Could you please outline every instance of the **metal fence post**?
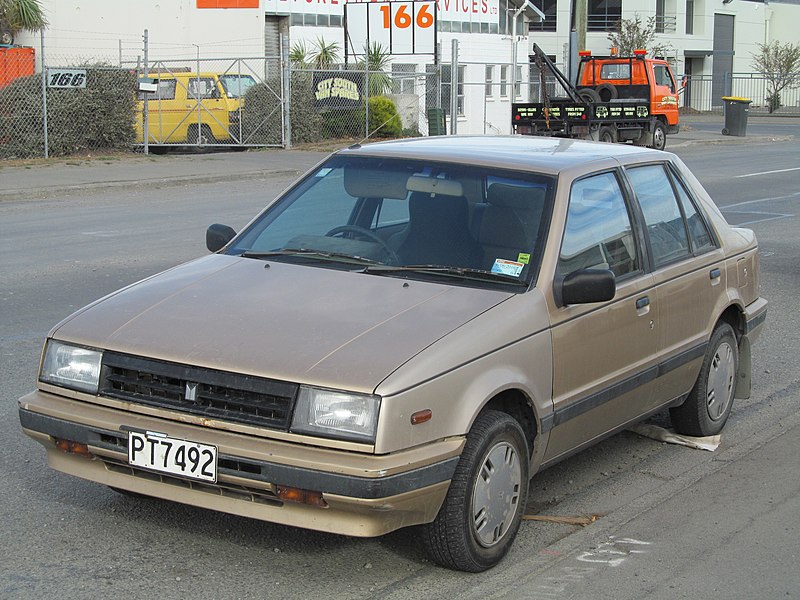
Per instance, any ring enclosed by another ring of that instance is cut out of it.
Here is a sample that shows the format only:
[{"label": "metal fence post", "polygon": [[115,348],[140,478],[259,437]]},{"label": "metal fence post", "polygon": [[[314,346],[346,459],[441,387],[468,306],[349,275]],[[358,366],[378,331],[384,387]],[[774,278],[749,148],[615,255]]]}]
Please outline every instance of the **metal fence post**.
[{"label": "metal fence post", "polygon": [[[145,156],[149,154],[149,101],[146,96],[143,105],[143,129],[144,151]],[[143,36],[143,50],[144,62],[143,75],[146,80],[148,76],[148,29],[145,29]]]},{"label": "metal fence post", "polygon": [[47,72],[45,48],[45,34],[44,29],[41,32],[41,53],[42,73],[41,77],[42,85],[42,100],[43,122],[44,159],[49,158],[48,120],[47,109]]},{"label": "metal fence post", "polygon": [[367,52],[364,59],[365,69],[365,131],[364,140],[369,139],[370,134],[369,127],[369,100],[370,96],[369,73],[369,47],[367,47]]},{"label": "metal fence post", "polygon": [[280,38],[281,57],[280,55],[282,78],[282,90],[283,104],[282,108],[283,130],[283,144],[286,149],[291,149],[292,145],[291,112],[291,64],[289,58],[289,40],[287,34],[281,34]]},{"label": "metal fence post", "polygon": [[457,134],[458,97],[458,39],[452,39],[451,62],[451,71],[450,84],[451,88],[450,92],[451,128],[451,134]]}]

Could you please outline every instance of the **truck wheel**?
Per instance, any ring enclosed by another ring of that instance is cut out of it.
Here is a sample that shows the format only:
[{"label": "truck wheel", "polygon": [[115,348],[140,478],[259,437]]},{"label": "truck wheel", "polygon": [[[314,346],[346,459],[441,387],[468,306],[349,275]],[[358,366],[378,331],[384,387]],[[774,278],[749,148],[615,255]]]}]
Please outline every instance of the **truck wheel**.
[{"label": "truck wheel", "polygon": [[599,97],[602,102],[608,102],[617,98],[618,96],[618,90],[614,84],[607,83],[603,83],[596,87],[595,90]]},{"label": "truck wheel", "polygon": [[614,143],[618,140],[614,128],[604,126],[599,129],[598,136],[598,140],[601,142],[610,143]]},{"label": "truck wheel", "polygon": [[443,505],[434,521],[424,527],[424,541],[431,559],[442,566],[469,572],[480,572],[495,566],[507,553],[518,531],[526,504],[529,478],[529,451],[524,433],[519,423],[506,413],[488,409],[478,417],[470,431]]},{"label": "truck wheel", "polygon": [[652,135],[652,143],[650,147],[659,150],[665,150],[667,133],[665,125],[659,121],[654,124]]},{"label": "truck wheel", "polygon": [[576,92],[580,99],[587,103],[593,104],[600,102],[600,97],[594,89],[590,88],[581,88]]}]

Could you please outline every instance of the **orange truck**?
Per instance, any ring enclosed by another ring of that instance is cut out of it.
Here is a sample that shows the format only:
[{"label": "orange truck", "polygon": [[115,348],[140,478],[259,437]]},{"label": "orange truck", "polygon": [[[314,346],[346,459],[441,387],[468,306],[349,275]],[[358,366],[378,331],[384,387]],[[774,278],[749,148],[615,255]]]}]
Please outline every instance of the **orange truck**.
[{"label": "orange truck", "polygon": [[[587,51],[580,52],[580,62],[576,86],[570,82],[534,43],[534,59],[541,73],[542,103],[515,103],[512,107],[512,124],[515,134],[546,135],[597,140],[607,142],[629,142],[664,150],[667,136],[679,132],[678,97],[680,91],[674,75],[666,60],[655,58],[646,58],[646,50],[637,50],[631,57],[611,56],[593,56]],[[559,89],[558,95],[548,95],[548,89]]]}]

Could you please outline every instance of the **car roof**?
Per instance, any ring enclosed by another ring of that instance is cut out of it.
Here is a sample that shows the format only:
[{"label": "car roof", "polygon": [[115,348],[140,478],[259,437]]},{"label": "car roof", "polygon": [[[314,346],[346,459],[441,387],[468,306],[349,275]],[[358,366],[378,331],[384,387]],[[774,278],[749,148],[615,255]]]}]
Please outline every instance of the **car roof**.
[{"label": "car roof", "polygon": [[639,146],[593,142],[562,138],[513,135],[506,136],[437,136],[388,141],[361,145],[357,144],[346,149],[340,150],[337,154],[441,161],[518,170],[529,170],[534,169],[538,172],[556,174],[567,169],[584,166],[588,168],[595,163],[607,163],[610,158],[623,163],[636,156],[638,162],[644,157],[664,161],[671,154]]}]

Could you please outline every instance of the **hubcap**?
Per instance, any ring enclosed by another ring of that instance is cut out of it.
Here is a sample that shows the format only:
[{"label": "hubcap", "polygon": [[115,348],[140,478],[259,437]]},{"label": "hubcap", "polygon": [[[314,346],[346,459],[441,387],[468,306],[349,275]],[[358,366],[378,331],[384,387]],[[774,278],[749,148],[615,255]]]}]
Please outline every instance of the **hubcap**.
[{"label": "hubcap", "polygon": [[656,128],[653,135],[654,137],[654,147],[659,149],[663,147],[665,143],[665,136],[663,130],[660,128]]},{"label": "hubcap", "polygon": [[521,481],[521,469],[518,455],[513,446],[506,442],[499,442],[488,451],[479,470],[472,494],[473,522],[473,531],[478,542],[485,547],[490,547],[496,544],[504,537],[512,523],[520,499]]},{"label": "hubcap", "polygon": [[709,417],[714,421],[719,420],[725,413],[732,399],[734,390],[735,364],[733,350],[729,343],[723,342],[718,348],[712,359],[709,371],[707,389],[707,409]]}]

